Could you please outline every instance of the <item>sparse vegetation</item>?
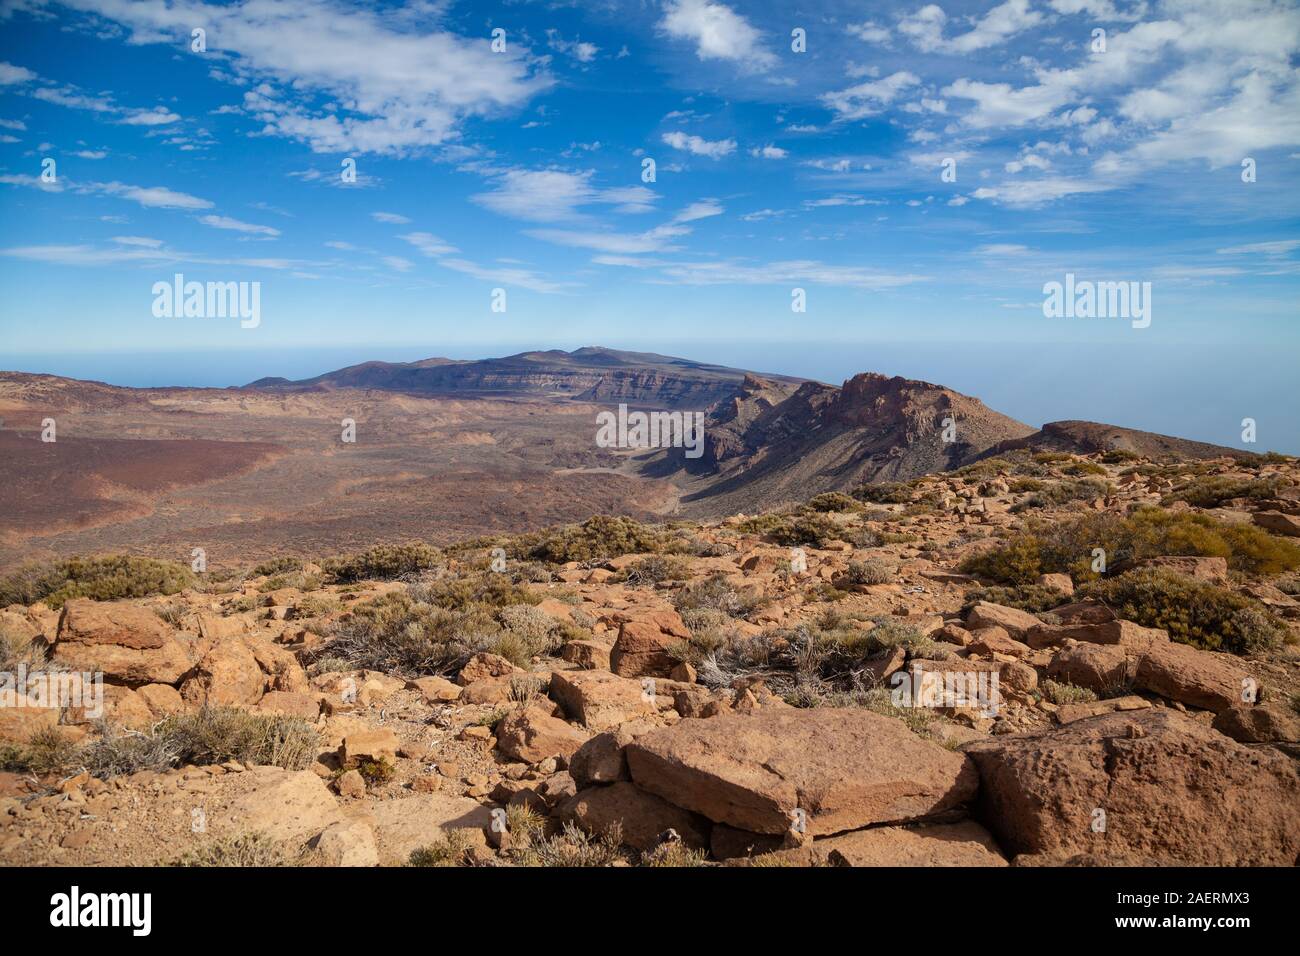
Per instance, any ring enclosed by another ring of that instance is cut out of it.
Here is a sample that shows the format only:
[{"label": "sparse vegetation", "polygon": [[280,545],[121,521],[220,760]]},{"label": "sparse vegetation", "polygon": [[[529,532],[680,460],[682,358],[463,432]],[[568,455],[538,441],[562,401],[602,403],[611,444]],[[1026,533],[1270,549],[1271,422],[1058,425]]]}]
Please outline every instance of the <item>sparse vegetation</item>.
[{"label": "sparse vegetation", "polygon": [[1060,682],[1050,679],[1046,679],[1040,683],[1039,690],[1044,698],[1057,705],[1062,705],[1093,702],[1098,699],[1097,694],[1090,689],[1082,687],[1066,682]]},{"label": "sparse vegetation", "polygon": [[1099,577],[1092,569],[1093,549],[1102,548],[1111,567],[1127,560],[1166,555],[1220,556],[1226,558],[1230,567],[1250,574],[1273,575],[1300,567],[1300,547],[1253,526],[1223,522],[1205,514],[1168,511],[1156,508],[1142,508],[1125,518],[1108,513],[1090,514],[1054,523],[1041,520],[1014,534],[996,548],[965,560],[962,571],[1009,585],[1029,585],[1042,573],[1069,573],[1078,583]]},{"label": "sparse vegetation", "polygon": [[1241,498],[1256,500],[1275,498],[1280,488],[1287,487],[1292,483],[1275,476],[1264,478],[1253,478],[1222,476],[1199,476],[1177,488],[1162,499],[1161,504],[1167,506],[1180,500],[1201,508],[1214,508],[1229,500]]},{"label": "sparse vegetation", "polygon": [[413,850],[408,858],[408,867],[453,867],[467,864],[467,853],[473,844],[471,831],[460,829],[451,829],[441,833],[438,839],[431,843]]},{"label": "sparse vegetation", "polygon": [[159,772],[183,765],[204,765],[236,760],[248,764],[276,766],[292,770],[305,769],[316,756],[319,740],[316,726],[301,718],[274,714],[264,714],[233,707],[204,707],[195,712],[170,716],[144,731],[121,729],[101,722],[98,735],[86,744],[74,744],[56,728],[38,733],[22,747],[12,748],[2,756],[7,769],[38,773],[64,773],[81,768],[102,779],[144,770]]},{"label": "sparse vegetation", "polygon": [[296,861],[283,844],[260,832],[250,831],[212,840],[197,848],[186,852],[167,865],[186,867],[277,867],[294,865]]},{"label": "sparse vegetation", "polygon": [[889,583],[895,579],[896,571],[875,557],[850,562],[845,576],[848,584],[853,585],[875,585]]},{"label": "sparse vegetation", "polygon": [[663,529],[643,524],[633,519],[619,516],[595,515],[579,525],[569,525],[515,538],[507,546],[507,552],[517,558],[538,560],[556,564],[605,560],[625,554],[645,552],[660,552],[666,550],[670,539]]},{"label": "sparse vegetation", "polygon": [[102,601],[175,594],[195,583],[194,575],[181,564],[147,558],[120,555],[100,558],[74,558],[46,564],[36,563],[25,565],[0,581],[0,607],[12,604],[31,605],[41,600],[56,610],[71,598],[89,598]]},{"label": "sparse vegetation", "polygon": [[438,567],[442,557],[437,550],[423,543],[416,542],[407,544],[378,546],[360,553],[341,558],[331,558],[323,562],[322,568],[337,583],[349,583],[369,579],[386,580]]},{"label": "sparse vegetation", "polygon": [[1286,635],[1286,625],[1249,599],[1222,588],[1162,569],[1138,569],[1088,586],[1083,593],[1106,602],[1119,616],[1145,626],[1166,629],[1172,639],[1205,650],[1220,650],[1244,654],[1276,647]]},{"label": "sparse vegetation", "polygon": [[715,574],[706,578],[690,582],[675,595],[674,602],[679,611],[703,609],[713,609],[734,618],[743,618],[768,602],[753,589],[739,589],[729,582],[725,574]]}]

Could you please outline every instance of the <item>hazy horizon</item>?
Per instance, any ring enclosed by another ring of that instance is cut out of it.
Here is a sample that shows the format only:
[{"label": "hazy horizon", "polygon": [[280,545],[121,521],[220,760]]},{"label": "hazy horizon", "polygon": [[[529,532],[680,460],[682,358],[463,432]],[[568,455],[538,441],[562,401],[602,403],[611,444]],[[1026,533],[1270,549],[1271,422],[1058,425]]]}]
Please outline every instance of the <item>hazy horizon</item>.
[{"label": "hazy horizon", "polygon": [[[1169,348],[1118,353],[1101,345],[1077,345],[1054,362],[1044,361],[1043,347],[1002,343],[968,344],[948,352],[920,343],[681,343],[564,341],[368,347],[364,346],[243,352],[69,353],[3,356],[4,370],[53,374],[127,387],[237,387],[270,375],[298,380],[368,361],[408,362],[433,357],[467,360],[498,358],[527,351],[594,346],[651,352],[765,373],[790,375],[838,385],[856,373],[872,372],[928,381],[978,398],[989,407],[1035,427],[1051,421],[1082,419],[1240,448],[1300,454],[1300,422],[1280,412],[1300,400],[1292,354],[1265,349],[1182,346],[1178,362],[1169,363]],[[1260,432],[1254,446],[1241,444],[1241,418],[1255,418]]]}]

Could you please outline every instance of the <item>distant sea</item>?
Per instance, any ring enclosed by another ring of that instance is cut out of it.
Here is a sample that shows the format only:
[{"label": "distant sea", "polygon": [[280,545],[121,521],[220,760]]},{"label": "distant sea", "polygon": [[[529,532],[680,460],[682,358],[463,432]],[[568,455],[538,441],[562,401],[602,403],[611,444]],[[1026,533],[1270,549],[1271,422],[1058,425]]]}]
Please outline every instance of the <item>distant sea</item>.
[{"label": "distant sea", "polygon": [[[871,371],[934,382],[981,399],[987,406],[1034,426],[1063,419],[1083,419],[1259,451],[1273,450],[1300,455],[1300,355],[1294,347],[1174,346],[1116,348],[1103,345],[954,344],[942,347],[929,343],[650,342],[626,341],[465,345],[362,346],[288,350],[131,353],[0,354],[0,368],[45,373],[135,387],[228,387],[272,375],[296,380],[367,360],[408,361],[435,356],[462,359],[497,357],[526,350],[591,345],[655,352],[764,372],[776,372],[838,384],[857,372]],[[1244,446],[1240,438],[1244,417],[1257,422],[1257,444]]]}]

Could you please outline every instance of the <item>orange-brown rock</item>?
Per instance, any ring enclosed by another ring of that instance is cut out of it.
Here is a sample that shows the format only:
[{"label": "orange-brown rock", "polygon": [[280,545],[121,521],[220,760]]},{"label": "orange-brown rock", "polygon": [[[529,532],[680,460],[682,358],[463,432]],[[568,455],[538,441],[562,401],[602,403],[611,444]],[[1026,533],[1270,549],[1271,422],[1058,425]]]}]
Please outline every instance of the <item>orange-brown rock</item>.
[{"label": "orange-brown rock", "polygon": [[603,731],[640,716],[650,715],[656,711],[654,697],[650,696],[639,681],[622,678],[605,671],[556,671],[551,674],[550,695],[564,710],[567,716],[594,731]]},{"label": "orange-brown rock", "polygon": [[530,706],[516,710],[501,720],[496,729],[497,746],[507,756],[530,764],[537,763],[550,757],[561,756],[567,760],[589,738],[587,733],[550,714],[547,710],[536,706]]},{"label": "orange-brown rock", "polygon": [[617,782],[609,785],[590,787],[580,791],[560,804],[555,811],[556,818],[562,821],[573,821],[588,832],[598,835],[608,833],[617,828],[625,845],[644,851],[655,848],[669,830],[675,831],[685,845],[700,848],[708,846],[709,822],[627,782]]},{"label": "orange-brown rock", "polygon": [[80,598],[67,601],[64,606],[51,656],[54,662],[69,669],[103,673],[106,679],[116,683],[133,684],[159,683],[173,684],[189,670],[191,662],[185,648],[175,636],[172,628],[150,610],[125,602],[99,602]]},{"label": "orange-brown rock", "polygon": [[1138,854],[1190,865],[1293,865],[1300,850],[1300,774],[1293,761],[1274,751],[1247,748],[1194,720],[1164,708],[1086,718],[1047,732],[993,737],[964,747],[979,769],[980,793],[976,814],[1007,852],[1037,854]]},{"label": "orange-brown rock", "polygon": [[641,737],[626,747],[629,770],[636,785],[677,805],[739,829],[772,834],[785,833],[797,824],[809,835],[832,833],[876,823],[916,820],[956,807],[975,796],[975,772],[965,757],[911,734],[901,722],[860,709],[821,708],[806,710],[763,708],[752,716],[725,715],[705,720],[687,720]]},{"label": "orange-brown rock", "polygon": [[678,661],[670,650],[690,638],[690,633],[676,611],[667,610],[641,611],[620,621],[618,635],[610,655],[610,668],[615,674],[624,677],[658,676],[669,677]]}]

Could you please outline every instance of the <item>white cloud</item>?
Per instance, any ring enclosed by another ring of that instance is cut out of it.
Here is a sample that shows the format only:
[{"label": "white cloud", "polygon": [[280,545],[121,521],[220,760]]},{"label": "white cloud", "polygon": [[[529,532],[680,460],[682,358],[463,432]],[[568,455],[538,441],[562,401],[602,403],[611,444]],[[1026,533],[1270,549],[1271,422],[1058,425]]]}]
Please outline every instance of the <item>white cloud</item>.
[{"label": "white cloud", "polygon": [[38,75],[23,67],[0,61],[0,86],[13,85],[28,82],[36,79]]},{"label": "white cloud", "polygon": [[771,144],[751,149],[750,154],[755,157],[759,158],[776,159],[783,159],[788,156],[788,152],[784,149]]},{"label": "white cloud", "polygon": [[891,35],[888,29],[870,21],[858,24],[849,24],[845,28],[849,34],[865,42],[876,44],[887,44]]},{"label": "white cloud", "polygon": [[383,256],[380,260],[395,271],[402,272],[407,272],[413,268],[413,263],[409,260],[402,257],[394,256]]},{"label": "white cloud", "polygon": [[572,41],[567,41],[553,28],[546,31],[548,46],[552,49],[570,56],[582,63],[588,63],[594,60],[599,51],[599,47],[594,44],[578,40]]},{"label": "white cloud", "polygon": [[103,150],[81,150],[73,153],[77,157],[90,160],[100,160],[106,158],[107,152]]},{"label": "white cloud", "polygon": [[734,139],[728,139],[713,141],[706,140],[699,136],[678,131],[662,134],[662,141],[673,148],[717,160],[735,151],[737,143]]},{"label": "white cloud", "polygon": [[[247,95],[244,104],[268,133],[301,140],[318,152],[401,154],[453,140],[465,118],[518,108],[552,83],[516,38],[503,54],[491,52],[489,36],[467,37],[427,27],[408,10],[375,9],[328,0],[286,0],[232,4],[205,3],[200,0],[67,0],[66,5],[116,21],[131,30],[130,43],[187,44],[194,26],[207,29],[209,48],[221,50],[233,75],[260,85]],[[311,93],[326,98],[329,103],[302,105]]]},{"label": "white cloud", "polygon": [[173,124],[180,121],[181,117],[177,114],[161,107],[156,107],[152,109],[144,109],[132,110],[118,122],[128,125],[152,126]]},{"label": "white cloud", "polygon": [[973,249],[975,255],[986,257],[1002,257],[1023,255],[1029,252],[1028,247],[1021,244],[1002,243],[998,244],[985,244]]},{"label": "white cloud", "polygon": [[275,237],[280,236],[280,231],[271,227],[247,223],[230,217],[215,215],[207,215],[200,217],[199,221],[205,225],[224,230],[237,231],[242,233]]},{"label": "white cloud", "polygon": [[707,0],[669,0],[659,27],[673,38],[691,41],[696,45],[696,55],[700,60],[717,59],[733,61],[748,69],[765,70],[775,65],[778,59],[762,46],[762,35],[746,19],[724,4]]},{"label": "white cloud", "polygon": [[414,232],[398,236],[398,237],[416,247],[422,255],[432,258],[436,258],[460,251],[453,246],[436,236],[426,232]]},{"label": "white cloud", "polygon": [[882,79],[868,81],[842,90],[824,94],[821,98],[822,102],[836,113],[838,120],[847,121],[860,119],[879,114],[906,89],[920,83],[919,77],[908,71],[898,71]]},{"label": "white cloud", "polygon": [[607,265],[657,269],[663,281],[685,285],[784,285],[791,283],[801,283],[858,288],[879,291],[896,288],[925,280],[923,275],[889,273],[867,267],[832,265],[813,260],[791,260],[755,264],[733,261],[665,261],[630,259],[613,256],[598,256],[593,261]]},{"label": "white cloud", "polygon": [[575,283],[554,281],[545,277],[530,269],[519,267],[485,267],[465,259],[442,259],[439,264],[444,267],[482,280],[497,283],[504,287],[519,287],[543,293],[551,294],[564,292],[574,287]]},{"label": "white cloud", "polygon": [[411,221],[408,217],[394,213],[382,211],[371,212],[371,218],[378,222],[389,224],[409,224]]},{"label": "white cloud", "polygon": [[975,199],[995,200],[1011,205],[1037,205],[1073,195],[1108,191],[1115,188],[1115,184],[1068,177],[1050,177],[1046,178],[1009,181],[993,187],[983,187],[975,190],[971,195]]},{"label": "white cloud", "polygon": [[948,20],[946,13],[937,5],[927,5],[914,14],[901,18],[898,27],[900,34],[908,37],[915,46],[925,52],[969,53],[999,44],[1042,22],[1044,15],[1030,8],[1029,0],[1007,0],[990,10],[974,24],[971,30],[951,38],[944,38],[943,33]]},{"label": "white cloud", "polygon": [[1279,256],[1285,255],[1300,247],[1300,239],[1291,239],[1254,243],[1218,249],[1216,254],[1225,255],[1234,255],[1243,254],[1250,255]]},{"label": "white cloud", "polygon": [[469,197],[475,202],[495,212],[518,219],[535,222],[556,222],[581,218],[581,207],[592,205],[614,205],[619,212],[644,212],[650,210],[657,197],[654,192],[642,186],[599,188],[592,184],[593,171],[575,173],[559,170],[534,170],[512,168],[490,171],[496,182],[492,190]]},{"label": "white cloud", "polygon": [[191,209],[211,208],[214,203],[197,197],[163,187],[142,187],[116,182],[87,184],[91,190],[127,199],[152,208]]}]

